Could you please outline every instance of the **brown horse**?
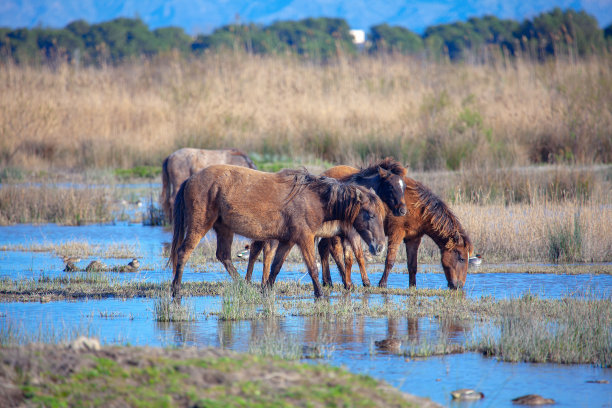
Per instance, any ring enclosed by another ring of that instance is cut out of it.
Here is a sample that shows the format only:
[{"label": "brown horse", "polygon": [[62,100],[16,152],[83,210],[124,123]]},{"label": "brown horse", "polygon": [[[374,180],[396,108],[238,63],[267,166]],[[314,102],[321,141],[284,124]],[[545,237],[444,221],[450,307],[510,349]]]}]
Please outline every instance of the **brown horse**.
[{"label": "brown horse", "polygon": [[[354,168],[347,166],[336,166],[323,173],[322,176],[333,177],[344,183],[353,183],[373,190],[387,206],[394,215],[403,216],[408,212],[404,198],[405,192],[405,183],[403,179],[406,174],[406,169],[398,162],[392,158],[388,157],[356,172]],[[249,261],[245,278],[247,282],[251,280],[254,264],[262,249],[265,248],[264,253],[262,283],[267,281],[270,268],[270,260],[276,248],[276,243],[268,242],[251,242]],[[323,238],[328,238],[339,235],[357,251],[361,251],[361,247],[358,234],[351,228],[343,229],[338,226],[329,226],[321,231],[317,236]],[[345,288],[350,289],[351,283],[344,280],[346,274],[341,271]],[[369,281],[365,272],[365,265],[362,269],[362,279],[368,280],[367,286],[369,286]],[[333,175],[342,173],[343,177],[336,177]],[[327,269],[329,272],[329,265],[327,261]]]},{"label": "brown horse", "polygon": [[[388,249],[384,271],[379,283],[379,287],[386,287],[389,273],[393,266],[401,241],[405,244],[407,255],[407,264],[409,272],[409,286],[416,286],[417,260],[418,249],[423,235],[429,236],[438,246],[441,252],[441,261],[449,289],[461,288],[465,283],[467,273],[469,256],[473,251],[473,246],[470,239],[457,218],[446,204],[430,190],[422,184],[408,177],[404,177],[406,184],[405,200],[409,208],[408,214],[398,217],[388,213],[385,222],[385,233],[388,237]],[[331,251],[335,261],[342,265],[341,257],[343,246],[338,238],[334,238],[329,242],[323,245],[319,244],[319,249],[322,260],[327,259]],[[342,281],[350,281],[350,273],[352,265],[352,258],[348,250],[344,247],[344,267],[339,267],[339,271],[344,270],[346,275]],[[356,255],[360,268],[364,262],[362,251],[358,248]],[[323,275],[324,284],[331,284],[331,278],[328,273]],[[338,177],[339,175],[335,173],[329,176]]]},{"label": "brown horse", "polygon": [[384,247],[384,234],[383,223],[385,212],[383,204],[374,193],[356,185],[341,183],[331,178],[314,176],[305,170],[284,170],[277,173],[267,173],[230,165],[212,165],[195,174],[181,185],[174,206],[174,231],[169,263],[173,265],[174,277],[172,285],[173,296],[180,297],[180,287],[184,265],[201,238],[213,227],[217,235],[217,246],[216,255],[233,279],[238,279],[239,275],[231,261],[230,252],[234,233],[259,241],[278,240],[279,246],[273,262],[268,286],[272,286],[291,247],[297,243],[300,248],[313,282],[315,297],[321,297],[322,291],[318,280],[315,260],[314,237],[326,221],[339,221],[353,226],[369,246],[372,253],[380,253]]},{"label": "brown horse", "polygon": [[204,168],[213,164],[230,164],[249,168],[256,169],[255,165],[249,157],[241,151],[236,149],[216,150],[210,150],[190,148],[182,148],[172,153],[163,161],[162,170],[162,189],[160,197],[160,201],[163,210],[169,222],[172,222],[172,206],[179,188],[183,181]]}]

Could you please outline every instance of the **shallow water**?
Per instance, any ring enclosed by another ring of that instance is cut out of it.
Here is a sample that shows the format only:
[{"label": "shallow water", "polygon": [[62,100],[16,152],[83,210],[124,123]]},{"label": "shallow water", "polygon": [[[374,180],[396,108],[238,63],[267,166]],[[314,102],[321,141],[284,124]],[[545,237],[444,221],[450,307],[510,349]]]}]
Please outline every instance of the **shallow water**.
[{"label": "shallow water", "polygon": [[[506,363],[472,353],[412,360],[377,350],[373,342],[391,336],[435,342],[440,336],[462,345],[478,328],[455,322],[442,322],[435,318],[403,319],[356,317],[328,320],[312,317],[289,316],[268,320],[226,322],[209,313],[221,310],[221,297],[185,298],[184,303],[197,315],[193,322],[165,323],[155,322],[154,299],[115,299],[29,303],[0,302],[0,330],[15,328],[31,338],[53,331],[60,340],[73,330],[98,335],[103,343],[160,346],[221,346],[245,352],[271,333],[288,347],[292,344],[322,347],[326,357],[320,361],[346,367],[352,372],[368,374],[384,380],[406,392],[428,397],[447,406],[467,406],[450,401],[450,391],[459,388],[475,388],[485,393],[486,398],[468,406],[512,406],[510,399],[529,393],[535,393],[554,398],[561,407],[612,406],[612,384],[588,384],[586,380],[605,379],[612,382],[612,370],[585,365]],[[107,273],[115,279],[157,282],[171,280],[171,270],[166,267],[162,251],[163,243],[171,241],[171,232],[158,227],[146,227],[139,224],[118,223],[111,225],[93,225],[77,227],[21,225],[0,228],[0,246],[59,244],[72,241],[104,246],[125,245],[133,247],[145,270],[133,274]],[[489,295],[498,298],[516,297],[531,293],[541,297],[554,298],[586,292],[603,297],[612,295],[612,275],[571,275],[507,273],[513,265],[502,265],[499,273],[469,274],[465,289],[467,295],[476,298]],[[0,251],[0,277],[19,278],[36,278],[40,276],[65,276],[61,259],[54,252]],[[183,281],[208,281],[229,280],[220,263],[193,264],[187,266]],[[421,288],[446,288],[446,282],[439,265],[421,265],[416,284]],[[287,264],[277,279],[311,281],[303,264]],[[389,287],[407,287],[408,277],[403,263],[397,263],[389,279]],[[374,265],[370,274],[371,283],[377,284],[383,266]],[[130,259],[103,258],[107,265],[124,265]],[[370,295],[367,301],[371,304],[385,301],[382,295]],[[253,280],[261,280],[261,263],[257,263]],[[245,274],[246,262],[235,262],[240,273]],[[360,277],[354,268],[353,283],[360,285]],[[84,268],[93,257],[82,259],[79,266]],[[352,293],[353,302],[362,302],[362,297]],[[392,301],[400,301],[403,296],[389,296]],[[337,272],[332,270],[333,280],[339,281]],[[234,243],[235,252],[242,245]],[[302,302],[313,302],[308,296]]]},{"label": "shallow water", "polygon": [[486,398],[469,406],[512,406],[510,399],[529,393],[535,393],[554,398],[559,406],[576,407],[610,406],[612,402],[611,384],[588,384],[587,380],[605,379],[612,382],[612,369],[604,369],[586,365],[573,365],[506,363],[472,353],[422,359],[411,359],[377,350],[373,342],[390,336],[433,341],[441,335],[460,345],[470,336],[471,327],[451,322],[441,322],[434,318],[402,319],[355,317],[327,320],[316,317],[303,317],[289,316],[274,319],[232,322],[220,320],[207,314],[221,309],[220,297],[188,298],[189,307],[197,313],[197,320],[192,322],[162,323],[154,321],[154,299],[137,299],[121,300],[113,299],[72,302],[28,303],[0,303],[0,326],[16,325],[33,334],[44,332],[50,321],[61,331],[60,338],[75,327],[100,337],[103,343],[160,346],[221,346],[238,351],[247,351],[266,334],[274,333],[281,343],[279,347],[296,343],[307,346],[324,345],[326,358],[321,361],[344,367],[353,372],[367,374],[386,381],[404,391],[429,398],[448,406],[459,406],[450,400],[450,391],[460,388],[474,388],[485,393]]}]

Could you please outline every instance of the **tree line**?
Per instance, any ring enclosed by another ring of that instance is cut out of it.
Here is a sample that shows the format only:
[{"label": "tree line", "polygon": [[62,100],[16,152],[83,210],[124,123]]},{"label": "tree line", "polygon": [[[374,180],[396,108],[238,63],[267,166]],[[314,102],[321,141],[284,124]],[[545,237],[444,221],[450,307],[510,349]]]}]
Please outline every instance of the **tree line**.
[{"label": "tree line", "polygon": [[141,19],[121,18],[97,24],[90,24],[83,20],[77,20],[60,29],[43,28],[21,29],[0,28],[0,60],[12,60],[18,63],[40,63],[58,60],[87,65],[109,63],[115,64],[129,59],[153,56],[169,52],[197,55],[222,49],[242,50],[255,54],[297,54],[304,58],[324,61],[341,54],[352,55],[362,52],[373,54],[393,53],[419,55],[435,58],[447,58],[453,61],[470,61],[485,60],[493,52],[500,52],[508,56],[527,54],[540,60],[561,55],[579,57],[612,51],[612,24],[601,30],[595,18],[585,12],[556,8],[522,22],[490,16],[471,18],[465,22],[429,26],[421,36],[401,26],[377,25],[370,28],[366,43],[360,48],[353,44],[348,23],[341,18],[309,18],[298,21],[279,21],[266,26],[254,24],[230,24],[217,29],[210,34],[191,37],[178,27],[168,27],[151,30]]}]

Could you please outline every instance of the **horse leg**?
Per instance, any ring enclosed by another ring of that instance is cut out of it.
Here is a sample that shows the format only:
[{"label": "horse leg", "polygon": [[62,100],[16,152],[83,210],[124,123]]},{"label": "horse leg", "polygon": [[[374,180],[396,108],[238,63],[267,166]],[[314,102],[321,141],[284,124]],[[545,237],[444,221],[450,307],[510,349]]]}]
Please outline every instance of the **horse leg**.
[{"label": "horse leg", "polygon": [[418,249],[420,245],[421,239],[420,237],[417,238],[404,240],[406,249],[407,259],[407,265],[409,272],[409,286],[413,286],[416,287],[417,260]]},{"label": "horse leg", "polygon": [[394,234],[389,236],[387,254],[385,264],[385,268],[378,285],[380,287],[387,287],[387,282],[388,276],[394,264],[400,244],[403,238],[401,234]]},{"label": "horse leg", "polygon": [[331,278],[329,262],[330,248],[330,240],[327,238],[321,238],[318,244],[318,250],[321,262],[323,286],[333,286]]},{"label": "horse leg", "polygon": [[315,298],[320,298],[323,294],[321,286],[318,279],[318,270],[316,265],[315,256],[314,240],[314,236],[308,235],[301,239],[298,243],[310,275],[313,282],[314,292]]},{"label": "horse leg", "polygon": [[240,275],[238,273],[231,260],[231,249],[233,238],[233,232],[225,226],[219,224],[215,224],[214,229],[217,235],[217,242],[216,257],[223,265],[234,281],[240,279]]},{"label": "horse leg", "polygon": [[252,275],[255,263],[264,245],[264,241],[251,241],[249,249],[250,250],[249,255],[247,270],[245,277],[246,282],[251,282]]},{"label": "horse leg", "polygon": [[346,290],[350,290],[352,286],[350,271],[345,268],[345,262],[343,249],[342,244],[340,237],[335,236],[335,237],[330,238],[330,244],[329,248],[333,259],[336,264],[344,286]]},{"label": "horse leg", "polygon": [[264,243],[263,271],[262,269],[262,285],[266,283],[269,278],[271,267],[271,263],[275,256],[279,243],[277,240],[269,240]]},{"label": "horse leg", "polygon": [[[348,236],[349,242],[355,255],[360,271],[363,286],[366,287],[372,286],[371,285],[365,266],[365,258],[361,244],[359,234],[352,232]],[[348,274],[352,267],[352,257],[349,251],[345,252],[345,265]],[[346,255],[347,252],[348,252],[349,256]]]},{"label": "horse leg", "polygon": [[285,260],[294,244],[288,241],[279,242],[273,262],[272,262],[270,274],[267,281],[267,287],[271,289],[274,284],[277,276]]},{"label": "horse leg", "polygon": [[172,285],[172,297],[180,299],[181,296],[180,289],[184,266],[193,251],[210,227],[203,233],[199,233],[190,228],[186,235],[185,239],[177,251],[177,262]]}]

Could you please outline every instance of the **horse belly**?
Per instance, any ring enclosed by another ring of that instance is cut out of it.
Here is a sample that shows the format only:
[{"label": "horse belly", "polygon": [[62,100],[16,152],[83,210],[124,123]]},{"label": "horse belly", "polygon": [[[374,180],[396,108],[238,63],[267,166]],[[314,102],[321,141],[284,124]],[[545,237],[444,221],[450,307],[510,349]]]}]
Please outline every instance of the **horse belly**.
[{"label": "horse belly", "polygon": [[338,221],[326,221],[321,226],[315,233],[316,236],[322,238],[330,238],[338,235],[342,233],[341,223]]}]

